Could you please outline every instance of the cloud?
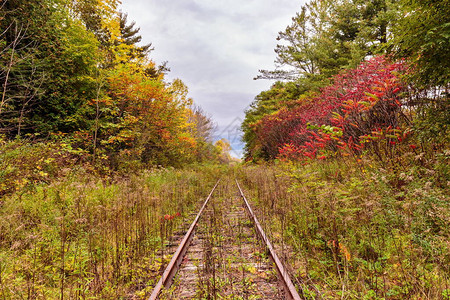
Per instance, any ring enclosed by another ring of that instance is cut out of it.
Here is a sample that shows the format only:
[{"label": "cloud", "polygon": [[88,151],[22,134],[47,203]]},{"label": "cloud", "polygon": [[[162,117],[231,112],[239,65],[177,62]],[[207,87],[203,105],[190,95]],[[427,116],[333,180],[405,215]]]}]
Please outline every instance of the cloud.
[{"label": "cloud", "polygon": [[236,118],[243,119],[245,109],[258,93],[269,88],[272,82],[266,81],[253,81],[259,69],[272,69],[274,66],[276,39],[278,32],[284,30],[304,1],[290,0],[229,0],[225,1],[209,0],[172,0],[168,1],[158,0],[122,0],[122,10],[128,14],[128,19],[136,21],[137,26],[141,27],[142,43],[151,43],[156,48],[149,56],[158,63],[167,61],[171,71],[168,76],[168,81],[178,77],[187,84],[194,101],[212,116],[218,124],[218,128],[225,128],[231,122],[235,122]]}]

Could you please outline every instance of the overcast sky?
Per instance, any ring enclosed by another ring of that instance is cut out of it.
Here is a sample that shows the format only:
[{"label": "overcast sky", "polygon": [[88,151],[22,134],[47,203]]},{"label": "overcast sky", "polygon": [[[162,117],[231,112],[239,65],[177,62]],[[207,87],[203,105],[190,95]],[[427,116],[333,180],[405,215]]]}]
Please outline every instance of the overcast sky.
[{"label": "overcast sky", "polygon": [[234,156],[240,156],[242,145],[239,140],[239,126],[244,117],[244,111],[258,93],[268,89],[273,82],[266,80],[253,80],[259,69],[274,69],[276,39],[278,32],[283,30],[291,23],[291,19],[300,8],[304,0],[122,0],[122,11],[128,14],[128,21],[136,21],[136,26],[141,28],[142,43],[151,43],[155,49],[149,56],[158,64],[168,60],[168,66],[171,70],[167,77],[168,81],[179,77],[189,88],[189,96],[209,114],[218,126],[216,138],[228,138],[232,144]]}]

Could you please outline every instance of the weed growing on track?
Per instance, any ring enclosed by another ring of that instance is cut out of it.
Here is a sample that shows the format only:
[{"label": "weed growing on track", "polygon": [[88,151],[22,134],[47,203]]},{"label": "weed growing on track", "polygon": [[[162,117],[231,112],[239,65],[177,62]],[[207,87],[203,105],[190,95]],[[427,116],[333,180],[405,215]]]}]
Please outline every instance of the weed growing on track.
[{"label": "weed growing on track", "polygon": [[449,299],[450,283],[450,227],[450,207],[448,190],[438,183],[443,178],[432,179],[433,171],[423,168],[401,172],[390,172],[372,167],[369,161],[364,164],[337,160],[333,161],[318,161],[305,166],[287,164],[276,166],[247,166],[239,173],[246,185],[248,195],[256,207],[258,217],[283,257],[288,257],[288,264],[292,266],[295,278],[305,299]]},{"label": "weed growing on track", "polygon": [[143,296],[155,284],[163,264],[167,263],[168,258],[162,250],[166,241],[189,213],[196,210],[221,171],[215,167],[189,170],[153,170],[123,178],[108,181],[80,172],[49,184],[36,185],[32,190],[22,193],[14,193],[2,200],[0,210],[0,299],[77,299],[81,298],[100,299],[114,299],[130,297],[134,294]]},{"label": "weed growing on track", "polygon": [[177,283],[173,291],[163,292],[161,299],[280,299],[280,293],[275,272],[267,256],[260,255],[264,251],[260,244],[253,229],[253,224],[249,221],[244,209],[242,200],[236,196],[237,188],[230,175],[221,181],[204,212],[198,226],[196,234],[198,240],[193,242],[192,252],[188,251],[186,261],[190,262],[182,266],[176,279]]}]

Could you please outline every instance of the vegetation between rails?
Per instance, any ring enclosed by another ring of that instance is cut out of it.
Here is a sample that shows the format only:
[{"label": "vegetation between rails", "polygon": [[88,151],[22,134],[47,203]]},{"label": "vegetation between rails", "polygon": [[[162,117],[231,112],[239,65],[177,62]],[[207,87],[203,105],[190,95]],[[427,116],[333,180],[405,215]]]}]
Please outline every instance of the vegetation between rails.
[{"label": "vegetation between rails", "polygon": [[282,288],[277,279],[276,270],[264,249],[263,243],[259,240],[253,227],[253,223],[249,218],[243,206],[243,200],[236,195],[237,187],[231,175],[222,178],[199,222],[196,232],[196,240],[188,251],[186,260],[188,265],[182,265],[178,275],[171,287],[160,294],[160,299],[280,299],[282,292]]}]

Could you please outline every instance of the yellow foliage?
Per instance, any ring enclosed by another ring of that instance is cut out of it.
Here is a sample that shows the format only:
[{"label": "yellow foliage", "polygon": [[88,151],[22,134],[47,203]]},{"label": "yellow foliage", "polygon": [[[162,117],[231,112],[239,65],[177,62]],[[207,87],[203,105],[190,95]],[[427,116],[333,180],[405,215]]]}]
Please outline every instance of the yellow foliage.
[{"label": "yellow foliage", "polygon": [[170,85],[168,88],[169,93],[172,95],[174,101],[180,105],[181,106],[189,106],[193,104],[193,99],[188,97],[188,88],[184,83],[183,81],[179,79],[175,79]]},{"label": "yellow foliage", "polygon": [[119,4],[119,0],[97,0],[98,11],[103,13],[101,20],[102,20],[102,28],[107,29],[111,35],[111,41],[117,39],[120,35],[120,27],[119,18],[117,13],[117,9]]}]

